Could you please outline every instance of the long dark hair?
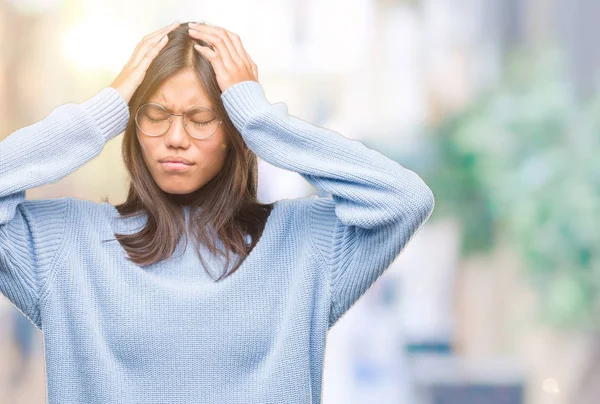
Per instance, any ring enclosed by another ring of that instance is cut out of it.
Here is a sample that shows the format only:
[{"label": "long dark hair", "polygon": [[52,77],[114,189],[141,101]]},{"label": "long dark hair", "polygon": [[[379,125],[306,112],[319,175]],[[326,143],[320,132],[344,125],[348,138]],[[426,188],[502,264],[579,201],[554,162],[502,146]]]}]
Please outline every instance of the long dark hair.
[{"label": "long dark hair", "polygon": [[[147,223],[138,233],[114,235],[126,251],[130,260],[140,265],[149,265],[170,257],[175,250],[188,225],[198,254],[204,267],[207,268],[199,249],[199,245],[205,245],[212,254],[226,256],[226,266],[219,280],[230,275],[236,271],[256,244],[261,235],[274,204],[262,204],[257,199],[257,184],[258,178],[257,157],[248,147],[228,116],[221,99],[221,91],[211,64],[206,58],[192,48],[195,43],[212,48],[208,43],[189,37],[187,22],[170,32],[168,43],[155,58],[147,70],[144,80],[134,93],[129,103],[130,118],[125,129],[122,146],[122,155],[129,174],[129,187],[126,201],[115,206],[122,218],[147,214]],[[192,194],[184,203],[190,207],[189,223],[185,223],[185,217],[181,201],[174,196],[165,192],[158,187],[144,161],[142,151],[136,135],[135,111],[148,100],[166,79],[184,69],[190,69],[196,73],[215,107],[215,112],[223,121],[222,125],[229,142],[228,150],[223,168],[214,178]],[[241,255],[233,269],[228,273],[231,252]],[[217,248],[217,238],[221,241],[224,251]],[[246,243],[247,235],[251,241]]]}]

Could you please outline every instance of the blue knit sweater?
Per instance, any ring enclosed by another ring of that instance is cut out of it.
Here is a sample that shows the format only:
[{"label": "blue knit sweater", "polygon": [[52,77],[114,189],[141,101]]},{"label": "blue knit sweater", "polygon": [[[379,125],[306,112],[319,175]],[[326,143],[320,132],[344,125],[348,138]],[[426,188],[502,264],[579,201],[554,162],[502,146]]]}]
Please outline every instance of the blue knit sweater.
[{"label": "blue knit sweater", "polygon": [[[218,284],[203,270],[192,244],[169,259],[149,266],[139,266],[126,259],[126,252],[114,237],[114,233],[132,233],[143,227],[145,215],[123,220],[109,202],[98,203],[69,196],[25,201],[25,190],[57,181],[99,155],[107,141],[123,132],[129,118],[128,104],[113,87],[105,87],[84,102],[59,105],[43,119],[13,132],[0,143],[0,292],[43,332],[48,403],[320,403],[327,331],[383,273],[429,217],[435,204],[432,192],[417,174],[357,141],[289,115],[285,103],[269,103],[259,82],[246,80],[227,89],[221,96],[230,118],[251,150],[266,162],[298,173],[327,195],[278,200],[259,241],[240,269]],[[220,275],[225,261],[202,251],[212,273]]]}]

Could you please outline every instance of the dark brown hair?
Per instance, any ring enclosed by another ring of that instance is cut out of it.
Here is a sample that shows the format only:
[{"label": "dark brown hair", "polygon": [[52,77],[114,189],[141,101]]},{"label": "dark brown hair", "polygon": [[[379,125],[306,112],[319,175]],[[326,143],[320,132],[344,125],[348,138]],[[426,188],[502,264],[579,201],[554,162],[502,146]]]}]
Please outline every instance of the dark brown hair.
[{"label": "dark brown hair", "polygon": [[[195,43],[213,48],[204,41],[189,37],[187,22],[182,24],[168,34],[169,40],[150,65],[142,82],[129,101],[130,118],[125,129],[122,146],[122,155],[129,174],[129,187],[126,202],[115,206],[122,218],[146,214],[147,222],[139,232],[131,234],[114,234],[128,254],[128,259],[140,265],[149,265],[170,257],[174,252],[181,237],[186,235],[186,225],[194,241],[194,246],[203,266],[207,268],[199,250],[199,245],[204,244],[212,254],[226,256],[226,265],[219,280],[236,271],[256,244],[261,235],[274,204],[262,204],[257,199],[257,184],[258,178],[257,157],[248,147],[228,116],[221,99],[221,92],[211,63],[192,47]],[[215,108],[215,112],[223,121],[222,126],[229,143],[225,162],[221,171],[210,181],[196,191],[182,199],[180,195],[172,195],[161,190],[155,182],[145,163],[137,136],[134,115],[138,108],[149,99],[167,78],[185,69],[190,69],[196,73]],[[233,269],[228,273],[231,252],[241,255]],[[190,206],[189,222],[185,223],[183,205]],[[224,251],[217,248],[217,237],[223,245]],[[247,235],[252,242],[246,244]]]}]

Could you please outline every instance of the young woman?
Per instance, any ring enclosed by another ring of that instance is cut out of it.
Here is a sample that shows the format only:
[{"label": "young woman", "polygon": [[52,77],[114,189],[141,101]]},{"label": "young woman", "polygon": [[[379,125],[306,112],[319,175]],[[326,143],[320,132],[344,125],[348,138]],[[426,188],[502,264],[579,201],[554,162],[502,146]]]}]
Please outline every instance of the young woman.
[{"label": "young woman", "polygon": [[[176,23],[145,37],[113,83],[82,103],[64,103],[38,122],[13,132],[0,143],[0,291],[43,332],[48,403],[320,403],[326,332],[380,276],[429,217],[435,204],[432,192],[417,174],[357,141],[289,115],[285,103],[269,103],[259,82],[257,69],[235,33],[207,24]],[[116,206],[69,197],[25,201],[25,190],[59,180],[99,154],[106,142],[124,131],[123,159],[131,178],[126,202]],[[294,171],[331,196],[284,199],[268,205],[257,201],[257,156],[280,168]]]}]

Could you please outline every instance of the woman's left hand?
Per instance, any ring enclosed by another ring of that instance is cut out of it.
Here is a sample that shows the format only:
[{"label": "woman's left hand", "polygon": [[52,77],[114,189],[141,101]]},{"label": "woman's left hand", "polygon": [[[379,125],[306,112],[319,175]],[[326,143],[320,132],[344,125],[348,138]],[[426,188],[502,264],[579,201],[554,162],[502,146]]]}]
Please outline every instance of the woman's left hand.
[{"label": "woman's left hand", "polygon": [[215,72],[217,81],[222,91],[223,92],[233,85],[243,81],[253,80],[258,82],[258,72],[256,64],[253,62],[243,47],[240,39],[238,35],[220,27],[209,25],[203,23],[197,24],[189,23],[189,34],[192,38],[201,40],[211,45],[213,50],[206,46],[202,46],[197,44],[193,47],[210,61]]}]

